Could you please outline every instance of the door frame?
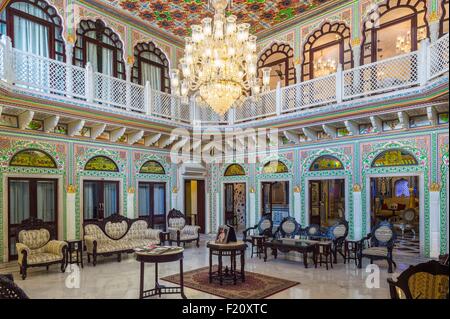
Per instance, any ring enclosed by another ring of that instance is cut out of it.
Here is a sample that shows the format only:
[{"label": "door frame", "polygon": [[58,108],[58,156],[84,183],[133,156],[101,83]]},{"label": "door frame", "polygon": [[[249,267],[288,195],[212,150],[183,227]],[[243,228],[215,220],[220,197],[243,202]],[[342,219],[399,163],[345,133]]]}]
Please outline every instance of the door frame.
[{"label": "door frame", "polygon": [[282,178],[278,179],[274,178],[266,178],[262,177],[257,180],[257,198],[260,200],[257,200],[258,206],[257,204],[256,211],[256,224],[261,219],[262,215],[263,202],[262,193],[262,184],[265,183],[284,182],[288,182],[289,184],[289,216],[294,217],[295,219],[294,204],[294,199],[293,182],[292,178]]},{"label": "door frame", "polygon": [[64,194],[65,194],[64,189],[65,184],[64,181],[64,176],[60,174],[31,174],[9,173],[4,173],[3,176],[3,182],[2,180],[3,188],[3,198],[4,208],[2,213],[3,215],[3,233],[4,235],[3,242],[7,244],[3,244],[3,252],[0,252],[3,256],[3,260],[8,263],[9,259],[9,205],[8,178],[21,178],[50,179],[57,180],[57,217],[56,215],[57,223],[57,239],[60,240],[64,239],[67,236],[64,232],[64,205],[65,201]]},{"label": "door frame", "polygon": [[[368,191],[366,193],[366,212],[361,212],[366,215],[366,233],[367,235],[370,231],[371,218],[370,213],[371,208],[370,205],[371,200],[370,183],[371,178],[390,177],[418,177],[419,201],[419,233],[420,255],[422,256],[424,255],[425,233],[425,205],[424,172],[416,172],[410,173],[404,172],[406,173],[394,173],[372,174],[366,174],[365,186]],[[364,232],[362,236],[365,236]]]},{"label": "door frame", "polygon": [[[204,221],[205,229],[200,230],[203,234],[207,234],[209,231],[209,225],[210,217],[209,219],[207,200],[208,199],[207,192],[207,187],[206,178],[204,177],[196,177],[194,176],[190,177],[186,176],[181,178],[181,183],[182,201],[183,213],[187,219],[186,211],[185,192],[186,191],[185,187],[186,181],[202,181],[204,182],[205,190],[204,199],[205,197]],[[197,219],[197,224],[199,224],[198,221]]]},{"label": "door frame", "polygon": [[79,198],[80,222],[79,226],[82,231],[83,231],[84,216],[84,209],[83,205],[84,195],[84,181],[102,181],[100,180],[109,181],[114,181],[119,182],[119,215],[123,215],[124,199],[123,183],[123,179],[121,178],[112,178],[96,177],[87,175],[85,176],[81,176],[79,180],[80,185],[79,186]]},{"label": "door frame", "polygon": [[[170,196],[169,182],[166,180],[161,180],[141,179],[136,179],[136,193],[135,191],[136,196],[135,200],[136,206],[134,212],[134,218],[138,218],[139,216],[139,184],[141,183],[145,183],[164,184],[165,186],[165,215],[165,220],[164,225],[165,223],[165,229],[167,229],[167,218],[168,210],[170,207]],[[127,217],[131,218],[130,216]]]},{"label": "door frame", "polygon": [[[219,225],[223,225],[225,222],[225,200],[226,202],[225,193],[225,185],[228,184],[244,184],[245,186],[245,205],[246,209],[245,216],[245,228],[249,227],[249,221],[250,215],[249,208],[248,203],[249,205],[249,199],[248,195],[249,193],[248,184],[246,180],[242,180],[242,181],[237,180],[235,181],[222,181],[221,186],[222,184],[221,191],[221,198],[222,208],[218,217]],[[234,202],[233,205],[234,207]]]},{"label": "door frame", "polygon": [[342,179],[344,180],[345,196],[345,212],[344,217],[345,215],[345,220],[350,222],[349,217],[349,196],[353,194],[348,194],[349,178],[347,175],[339,175],[335,176],[311,176],[305,177],[305,204],[304,206],[306,211],[305,216],[306,225],[301,225],[304,227],[310,225],[310,202],[309,185],[310,181],[321,180],[329,180]]}]

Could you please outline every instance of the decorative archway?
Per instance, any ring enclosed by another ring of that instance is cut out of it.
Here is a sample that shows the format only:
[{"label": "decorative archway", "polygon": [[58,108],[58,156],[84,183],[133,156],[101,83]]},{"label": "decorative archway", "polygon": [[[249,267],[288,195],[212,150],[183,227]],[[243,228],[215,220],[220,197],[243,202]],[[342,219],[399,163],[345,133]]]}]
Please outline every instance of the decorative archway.
[{"label": "decorative archway", "polygon": [[[350,40],[351,30],[344,22],[326,22],[308,36],[303,46],[302,81],[304,81],[336,72],[337,65],[341,64],[344,70],[349,69],[353,67],[353,52],[350,45]],[[327,63],[328,60],[334,62]]]},{"label": "decorative archway", "polygon": [[148,161],[144,163],[141,167],[139,171],[140,174],[154,174],[163,175],[165,174],[165,170],[164,168],[158,161],[154,160],[148,160]]},{"label": "decorative archway", "polygon": [[[94,72],[98,72],[123,79],[125,79],[125,64],[123,58],[123,44],[118,34],[114,32],[111,28],[107,27],[103,20],[98,19],[96,20],[81,20],[76,31],[77,39],[74,47],[73,64],[84,68],[88,60],[88,44],[96,47],[96,57],[95,62],[97,69],[94,69]],[[102,51],[111,52],[112,56],[103,61]],[[112,60],[112,64],[108,65],[109,60]]]},{"label": "decorative archway", "polygon": [[374,7],[373,10],[368,13],[363,22],[361,49],[361,64],[365,64],[374,62],[400,54],[417,50],[419,41],[429,36],[429,30],[428,23],[426,19],[427,11],[427,0],[387,0],[383,3]]},{"label": "decorative archway", "polygon": [[43,151],[36,149],[24,149],[14,154],[9,162],[9,166],[24,167],[44,168],[51,169],[56,169],[57,165],[54,159],[50,155]]},{"label": "decorative archway", "polygon": [[94,171],[113,172],[119,172],[119,169],[116,163],[110,158],[106,156],[98,155],[99,156],[95,156],[88,160],[84,167],[85,172],[86,171]]},{"label": "decorative archway", "polygon": [[409,152],[402,149],[390,149],[384,151],[377,155],[377,156],[373,161],[371,165],[372,168],[377,167],[397,166],[401,166],[418,165],[416,158]]},{"label": "decorative archway", "polygon": [[329,155],[323,155],[314,160],[309,169],[311,171],[336,170],[339,170],[344,169],[344,165],[342,163],[337,157]]},{"label": "decorative archway", "polygon": [[239,164],[230,164],[226,169],[223,175],[224,177],[241,176],[245,176],[246,174],[245,169]]},{"label": "decorative archway", "polygon": [[275,42],[260,55],[257,64],[259,78],[262,78],[262,69],[266,67],[271,67],[271,77],[270,88],[275,89],[279,80],[283,86],[288,86],[296,83],[296,72],[294,62],[294,50],[289,44],[279,43]]},{"label": "decorative archway", "polygon": [[[429,256],[430,252],[430,236],[429,187],[429,174],[428,155],[426,150],[418,149],[414,142],[404,141],[399,142],[388,142],[376,144],[371,146],[371,150],[362,155],[362,188],[361,192],[362,200],[362,226],[363,234],[370,232],[370,208],[368,202],[370,202],[370,178],[374,176],[385,176],[389,174],[414,176],[419,176],[420,196],[419,204],[420,212],[420,239],[421,247],[425,256]],[[391,150],[401,150],[406,153],[411,154],[415,159],[418,165],[384,166],[373,166],[374,161],[385,152]]]},{"label": "decorative archway", "polygon": [[[46,27],[47,32],[46,35],[48,38],[48,57],[60,61],[65,61],[65,42],[63,36],[63,20],[54,6],[43,0],[11,0],[2,13],[6,15],[3,17],[0,13],[0,25],[4,25],[6,29],[6,33],[12,40],[13,46],[18,47],[14,44],[16,40],[20,40],[17,34],[17,39],[15,39],[14,28],[14,23],[15,17]],[[40,55],[37,51],[32,53]]]},{"label": "decorative archway", "polygon": [[[345,190],[346,194],[345,199],[345,217],[349,224],[349,234],[352,239],[354,235],[354,224],[353,199],[352,192],[353,188],[352,181],[352,170],[353,168],[351,156],[345,154],[342,150],[333,148],[310,152],[307,157],[303,159],[301,166],[301,212],[301,225],[308,225],[309,221],[308,207],[309,205],[309,188],[308,186],[309,180],[316,179],[333,179],[340,178],[345,180]],[[325,164],[322,170],[311,170],[314,164],[319,160],[325,159]],[[330,165],[330,160],[334,161],[334,165]],[[337,162],[341,163],[342,167],[338,164],[336,164]]]},{"label": "decorative archway", "polygon": [[289,170],[285,163],[279,160],[274,160],[266,162],[262,168],[262,173],[265,174],[278,174],[289,173]]},{"label": "decorative archway", "polygon": [[146,81],[149,81],[152,89],[170,93],[169,63],[169,61],[165,53],[151,41],[146,43],[138,43],[134,48],[134,62],[132,70],[132,81],[139,84],[144,85]]},{"label": "decorative archway", "polygon": [[441,15],[440,22],[439,35],[441,36],[448,32],[449,30],[449,0],[443,0],[441,3]]}]

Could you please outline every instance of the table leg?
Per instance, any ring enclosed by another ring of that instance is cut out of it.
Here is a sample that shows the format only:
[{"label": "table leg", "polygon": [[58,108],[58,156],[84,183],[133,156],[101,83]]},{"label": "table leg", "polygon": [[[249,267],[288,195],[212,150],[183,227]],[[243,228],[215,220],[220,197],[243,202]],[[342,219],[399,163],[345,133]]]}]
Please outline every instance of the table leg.
[{"label": "table leg", "polygon": [[236,265],[236,252],[234,251],[232,251],[231,256],[232,260],[231,264],[233,275],[233,282],[235,286],[237,283]]},{"label": "table leg", "polygon": [[219,281],[220,285],[223,285],[223,281],[222,266],[222,254],[220,251],[218,257],[219,260],[218,261],[219,263],[218,268],[219,266],[218,271]]},{"label": "table leg", "polygon": [[307,268],[308,268],[308,263],[307,258],[308,260],[307,255],[307,251],[304,251],[303,253],[303,257],[304,267]]},{"label": "table leg", "polygon": [[320,247],[317,245],[318,246],[317,249],[316,248],[313,252],[313,260],[315,267],[316,269],[318,265],[317,264],[318,252],[319,254]]},{"label": "table leg", "polygon": [[212,251],[210,248],[209,253],[209,283],[212,283]]},{"label": "table leg", "polygon": [[181,258],[180,261],[180,286],[181,296],[183,299],[187,299],[186,295],[184,293],[184,282],[183,265],[183,258]]},{"label": "table leg", "polygon": [[268,247],[266,246],[264,246],[264,262],[268,261],[267,260],[267,251]]},{"label": "table leg", "polygon": [[79,248],[80,253],[81,267],[84,268],[83,259],[83,249],[82,245],[83,247],[82,243]]},{"label": "table leg", "polygon": [[245,249],[241,251],[241,261],[240,259],[241,265],[241,274],[242,282],[245,282]]},{"label": "table leg", "polygon": [[159,293],[159,297],[161,297],[161,292],[158,281],[158,263],[155,263],[155,284],[156,292]]},{"label": "table leg", "polygon": [[140,265],[140,287],[139,298],[142,299],[143,299],[144,283],[144,262],[141,262]]}]

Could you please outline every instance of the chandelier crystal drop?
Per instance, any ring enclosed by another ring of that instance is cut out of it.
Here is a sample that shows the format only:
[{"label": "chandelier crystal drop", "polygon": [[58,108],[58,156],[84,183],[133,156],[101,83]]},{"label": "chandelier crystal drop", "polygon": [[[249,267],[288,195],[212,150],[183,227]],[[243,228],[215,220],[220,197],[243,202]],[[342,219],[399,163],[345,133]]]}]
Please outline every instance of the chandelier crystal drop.
[{"label": "chandelier crystal drop", "polygon": [[192,36],[185,39],[185,49],[184,56],[180,61],[179,66],[182,72],[176,69],[172,70],[170,75],[171,79],[172,91],[176,94],[186,98],[190,95],[198,97],[210,106],[219,114],[223,115],[232,107],[238,106],[250,91],[253,96],[257,96],[260,92],[268,90],[270,81],[270,68],[262,68],[263,80],[263,86],[261,87],[257,72],[257,51],[256,36],[250,34],[250,25],[246,23],[237,24],[237,17],[233,15],[225,16],[225,10],[228,4],[228,0],[211,0],[210,2],[215,10],[214,19],[208,17],[203,19],[201,25],[192,25]]}]

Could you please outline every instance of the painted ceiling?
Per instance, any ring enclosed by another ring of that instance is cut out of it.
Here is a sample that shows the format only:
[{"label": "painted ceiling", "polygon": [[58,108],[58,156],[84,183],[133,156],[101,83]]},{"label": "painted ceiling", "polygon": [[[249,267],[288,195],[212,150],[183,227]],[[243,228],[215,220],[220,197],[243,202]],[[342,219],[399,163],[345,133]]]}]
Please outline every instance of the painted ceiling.
[{"label": "painted ceiling", "polygon": [[[120,13],[124,13],[152,27],[182,39],[190,33],[190,26],[194,24],[200,24],[202,19],[207,16],[211,17],[213,14],[213,9],[209,7],[208,0],[174,0],[170,1],[152,0],[92,0],[88,2],[95,2],[103,6],[114,9]],[[283,22],[294,18],[332,0],[279,0],[275,1],[261,0],[233,0],[232,4],[227,13],[236,15],[240,23],[246,22],[251,24],[252,28],[252,33],[258,33],[269,29]]]}]

